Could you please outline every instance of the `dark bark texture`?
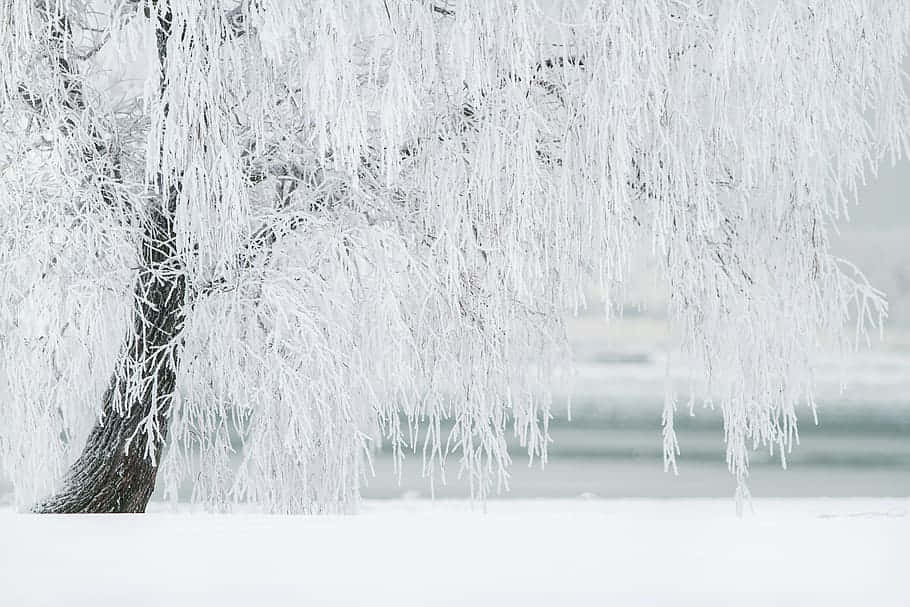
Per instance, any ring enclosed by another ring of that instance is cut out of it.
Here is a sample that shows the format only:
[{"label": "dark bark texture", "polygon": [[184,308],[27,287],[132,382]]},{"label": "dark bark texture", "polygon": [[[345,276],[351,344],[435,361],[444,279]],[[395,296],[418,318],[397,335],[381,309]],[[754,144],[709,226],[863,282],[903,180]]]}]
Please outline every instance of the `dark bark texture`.
[{"label": "dark bark texture", "polygon": [[[178,342],[184,321],[185,279],[178,264],[172,210],[176,194],[172,193],[168,198],[168,204],[154,214],[146,228],[142,244],[140,272],[136,283],[132,326],[126,347],[103,399],[103,417],[91,432],[80,456],[70,469],[60,492],[36,506],[33,511],[42,513],[117,512],[143,512],[154,489],[158,464],[167,434],[168,415],[174,391],[179,350]],[[153,417],[155,429],[149,434],[143,421]]]},{"label": "dark bark texture", "polygon": [[[61,491],[32,508],[37,513],[113,513],[144,512],[155,487],[158,464],[166,442],[170,409],[174,394],[179,356],[179,342],[185,318],[186,283],[177,248],[174,220],[179,186],[166,186],[164,176],[159,176],[160,199],[153,207],[144,229],[141,245],[139,274],[135,285],[132,324],[123,353],[103,398],[101,419],[91,432],[82,453],[66,474]],[[156,43],[161,66],[166,65],[172,17],[166,0],[153,1],[145,7],[149,17],[154,7],[157,19]],[[84,107],[81,90],[72,87],[73,67],[67,63],[60,66],[60,72],[66,76],[67,104]],[[69,21],[59,16],[50,34],[63,42],[69,35]],[[166,86],[162,75],[161,89]]]}]

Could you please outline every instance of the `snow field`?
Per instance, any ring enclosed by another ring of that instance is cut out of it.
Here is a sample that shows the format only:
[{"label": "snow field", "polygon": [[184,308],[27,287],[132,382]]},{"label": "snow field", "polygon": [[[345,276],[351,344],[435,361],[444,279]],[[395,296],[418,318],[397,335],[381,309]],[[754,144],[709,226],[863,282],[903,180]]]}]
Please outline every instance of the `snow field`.
[{"label": "snow field", "polygon": [[161,504],[149,515],[32,516],[0,511],[0,604],[12,607],[130,605],[134,606],[423,605],[521,606],[604,605],[825,605],[910,606],[910,583],[906,575],[910,559],[910,500],[904,499],[836,499],[754,500],[755,513],[737,519],[732,500],[495,500],[483,506],[462,501],[367,501],[358,516],[273,516],[242,512],[229,516],[168,510]]}]

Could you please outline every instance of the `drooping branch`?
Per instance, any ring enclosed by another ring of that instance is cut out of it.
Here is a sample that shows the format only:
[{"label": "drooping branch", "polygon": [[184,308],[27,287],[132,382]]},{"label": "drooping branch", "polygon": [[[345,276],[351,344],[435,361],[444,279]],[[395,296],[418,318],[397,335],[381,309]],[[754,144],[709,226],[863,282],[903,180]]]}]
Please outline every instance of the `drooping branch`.
[{"label": "drooping branch", "polygon": [[[60,115],[62,119],[57,128],[64,137],[74,138],[83,125],[87,141],[75,140],[83,166],[99,176],[98,182],[99,194],[109,208],[121,208],[129,205],[129,199],[117,191],[122,185],[122,169],[119,153],[114,145],[101,132],[93,120],[91,110],[88,106],[78,70],[72,59],[72,27],[68,17],[61,9],[49,7],[46,2],[38,1],[37,6],[48,27],[48,58],[57,81],[57,88],[63,93],[58,100],[63,110]],[[49,115],[51,102],[32,92],[25,83],[20,83],[19,91],[22,98],[45,122],[51,122],[56,117]]]},{"label": "drooping branch", "polygon": [[[253,232],[236,256],[233,267],[241,272],[252,268],[261,255],[269,256],[274,246],[282,239],[296,230],[306,221],[308,214],[300,212],[288,213],[293,193],[298,189],[299,179],[284,179],[278,178],[275,211],[280,219],[262,226]],[[230,281],[227,277],[221,276],[212,280],[197,290],[196,297],[204,296],[233,288]],[[311,210],[325,206],[328,200],[328,196],[320,196],[310,206]]]},{"label": "drooping branch", "polygon": [[[223,17],[223,21],[226,26],[224,34],[226,40],[239,38],[249,33],[250,27],[248,16],[249,14],[249,5],[254,0],[241,0],[235,7],[225,12]],[[171,11],[169,7],[163,12],[159,10],[157,16],[153,15],[162,0],[150,0],[148,3],[143,0],[128,0],[134,4],[144,3],[143,9],[144,15],[148,18],[153,18],[157,19],[159,23],[166,22],[169,24],[172,17]]]}]

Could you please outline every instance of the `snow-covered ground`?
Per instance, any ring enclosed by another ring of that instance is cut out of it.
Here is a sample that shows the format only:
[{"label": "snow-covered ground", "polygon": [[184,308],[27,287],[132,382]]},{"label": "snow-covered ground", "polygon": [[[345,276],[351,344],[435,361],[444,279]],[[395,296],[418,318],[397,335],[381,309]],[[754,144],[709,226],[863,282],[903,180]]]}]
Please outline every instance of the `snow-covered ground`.
[{"label": "snow-covered ground", "polygon": [[490,501],[486,508],[461,501],[366,501],[360,515],[345,517],[268,516],[255,514],[215,515],[160,510],[145,516],[33,516],[0,511],[0,605],[130,606],[426,605],[547,605],[764,605],[866,605],[878,607],[910,605],[910,499],[833,499],[755,500],[755,513],[736,519],[732,500],[528,500]]},{"label": "snow-covered ground", "polygon": [[[704,499],[732,495],[734,482],[725,468],[719,412],[698,408],[696,418],[680,417],[680,476],[663,473],[660,449],[660,408],[666,370],[659,342],[664,328],[649,319],[629,318],[605,346],[587,318],[574,323],[580,365],[571,423],[559,409],[552,425],[551,461],[544,470],[527,467],[516,447],[510,499],[489,501],[486,509],[460,500],[366,500],[361,513],[352,517],[284,517],[242,513],[226,516],[190,512],[184,503],[175,514],[159,504],[146,516],[30,516],[0,506],[0,607],[128,605],[132,606],[441,605],[560,607],[565,605],[824,606],[910,607],[910,375],[910,338],[898,332],[890,345],[858,354],[847,369],[848,391],[840,394],[835,363],[821,366],[819,427],[802,411],[800,444],[784,472],[774,458],[755,453],[751,481],[756,512],[737,519],[732,498]],[[381,498],[428,494],[428,483],[420,477],[419,455],[409,459],[400,485],[386,456],[376,456],[376,472],[363,493]],[[442,498],[467,496],[465,484],[452,480],[437,492]],[[10,501],[9,487],[0,482],[0,504]],[[576,499],[579,494],[622,499]],[[868,497],[811,498],[820,495]]]}]

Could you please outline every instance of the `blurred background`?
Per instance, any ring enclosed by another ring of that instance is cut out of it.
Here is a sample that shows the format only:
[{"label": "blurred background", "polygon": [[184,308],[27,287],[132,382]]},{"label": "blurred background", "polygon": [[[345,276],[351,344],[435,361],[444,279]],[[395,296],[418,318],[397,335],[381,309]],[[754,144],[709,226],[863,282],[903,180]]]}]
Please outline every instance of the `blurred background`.
[{"label": "blurred background", "polygon": [[[554,403],[549,462],[542,470],[537,461],[531,466],[515,441],[509,491],[502,497],[732,497],[736,483],[726,469],[721,412],[696,406],[693,417],[683,401],[675,421],[681,452],[677,459],[678,475],[663,470],[661,424],[666,376],[669,329],[663,314],[665,306],[655,276],[645,274],[633,282],[623,317],[606,324],[599,308],[569,320],[569,332],[577,367],[569,421],[565,396]],[[835,253],[855,263],[875,287],[886,293],[890,310],[881,337],[874,335],[870,347],[861,347],[844,362],[839,358],[817,361],[818,424],[806,406],[799,413],[799,443],[787,457],[788,468],[783,470],[779,456],[762,450],[753,454],[749,487],[755,497],[910,496],[910,204],[910,161],[905,160],[894,166],[883,166],[877,178],[870,181],[834,243]],[[376,475],[362,493],[368,498],[430,497],[429,484],[421,477],[420,455],[411,455],[399,482],[389,453],[379,455],[374,463]],[[435,485],[436,496],[461,497],[468,495],[467,484],[456,479],[457,465],[452,465],[445,486]],[[683,382],[682,361],[673,360],[674,377]]]},{"label": "blurred background", "polygon": [[[598,306],[567,322],[577,368],[569,421],[567,395],[558,395],[553,407],[549,461],[543,469],[537,461],[531,466],[516,441],[511,450],[513,458],[509,490],[501,498],[567,497],[731,497],[736,483],[726,469],[721,412],[696,406],[693,417],[681,401],[676,423],[679,442],[678,475],[663,470],[661,420],[666,378],[669,331],[660,286],[653,272],[642,271],[633,279],[623,317],[606,323]],[[836,254],[853,261],[888,298],[890,311],[882,336],[846,359],[817,360],[818,424],[808,408],[800,409],[800,444],[787,456],[788,470],[783,470],[778,456],[759,451],[752,456],[750,489],[756,497],[910,496],[910,207],[906,196],[910,185],[910,160],[886,167],[861,193],[861,201],[835,241]],[[421,475],[420,453],[409,456],[400,477],[394,470],[390,452],[378,452],[373,463],[375,473],[363,490],[364,497],[377,499],[430,497],[430,484]],[[469,497],[468,483],[457,479],[457,461],[451,461],[445,485],[435,484],[436,497]],[[684,382],[685,362],[673,359],[671,368],[675,382]],[[11,502],[11,485],[0,477],[0,504]],[[180,496],[189,499],[190,486]]]}]

